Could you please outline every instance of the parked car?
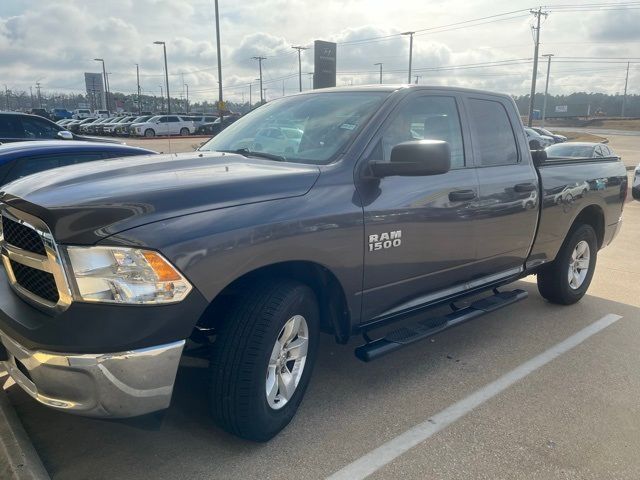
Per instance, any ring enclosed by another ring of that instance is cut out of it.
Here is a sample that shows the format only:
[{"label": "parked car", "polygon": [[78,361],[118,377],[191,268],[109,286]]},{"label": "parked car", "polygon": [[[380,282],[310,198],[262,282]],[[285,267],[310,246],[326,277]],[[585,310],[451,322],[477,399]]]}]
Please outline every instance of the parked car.
[{"label": "parked car", "polygon": [[57,125],[61,126],[65,126],[71,123],[77,121],[73,119],[63,119],[55,122]]},{"label": "parked car", "polygon": [[528,140],[531,150],[540,150],[545,148],[551,145],[556,144],[553,138],[545,135],[541,135],[537,132],[531,128],[523,127]]},{"label": "parked car", "polygon": [[281,154],[291,155],[298,151],[299,145],[303,135],[303,131],[299,129],[286,127],[275,126],[262,129],[257,132],[251,143],[251,148],[260,151],[268,151]]},{"label": "parked car", "polygon": [[216,135],[225,128],[233,123],[241,117],[237,116],[223,116],[223,121],[221,122],[219,117],[210,122],[204,123],[197,127],[196,134],[203,135]]},{"label": "parked car", "polygon": [[133,124],[130,130],[130,134],[137,136],[154,137],[158,135],[164,136],[169,135],[177,135],[186,136],[195,133],[195,127],[193,121],[176,115],[157,115],[142,123]]},{"label": "parked car", "polygon": [[97,132],[97,127],[100,125],[109,121],[111,117],[98,117],[95,121],[86,123],[80,126],[80,133],[87,134],[91,134],[95,135]]},{"label": "parked car", "polygon": [[150,119],[153,115],[145,115],[143,116],[131,117],[131,120],[121,122],[117,124],[114,130],[114,134],[120,136],[130,136],[130,128],[132,124],[139,123],[143,123]]},{"label": "parked car", "polygon": [[567,141],[567,137],[562,135],[556,134],[553,133],[548,130],[541,127],[531,127],[534,131],[543,136],[545,136],[549,137],[553,139],[555,143],[560,143],[565,142]]},{"label": "parked car", "polygon": [[634,178],[632,186],[632,195],[634,199],[639,200],[640,200],[640,163],[635,169],[634,174]]},{"label": "parked car", "polygon": [[94,117],[90,117],[80,120],[75,120],[67,125],[66,128],[70,131],[75,134],[80,133],[80,130],[81,126],[93,122],[97,120],[98,119]]},{"label": "parked car", "polygon": [[51,111],[50,118],[51,120],[56,121],[64,119],[71,119],[73,114],[64,108],[55,108]]},{"label": "parked car", "polygon": [[30,114],[39,116],[46,119],[50,119],[50,115],[49,114],[45,109],[39,108],[33,108],[30,110]]},{"label": "parked car", "polygon": [[202,125],[206,123],[211,123],[215,121],[220,117],[214,114],[192,114],[185,116],[182,116],[189,119],[193,121],[196,128],[197,129]]},{"label": "parked car", "polygon": [[157,153],[151,150],[119,144],[78,141],[40,141],[36,142],[18,142],[0,145],[0,186],[31,174],[63,166],[72,165],[117,157],[126,157],[134,155],[151,155]]},{"label": "parked car", "polygon": [[74,109],[72,117],[75,119],[80,120],[92,117],[93,115],[90,109]]},{"label": "parked car", "polygon": [[[98,417],[129,417],[168,407],[181,355],[199,356],[209,364],[207,399],[215,421],[224,429],[248,440],[267,441],[289,424],[305,394],[318,352],[320,332],[330,333],[340,344],[359,334],[364,342],[355,349],[356,357],[367,362],[527,297],[526,290],[497,290],[535,272],[540,294],[554,304],[571,305],[585,296],[595,271],[598,251],[610,244],[620,229],[627,186],[626,169],[619,159],[545,161],[543,152],[531,152],[515,102],[507,95],[444,87],[384,86],[316,90],[273,100],[234,123],[195,152],[121,159],[32,175],[5,186],[0,197],[0,215],[4,233],[0,250],[8,276],[0,276],[0,333],[7,374],[35,400],[60,411]],[[608,178],[606,186],[561,206],[545,200],[548,192],[597,178]],[[251,150],[259,133],[284,127],[303,132],[293,152],[282,155],[282,143],[264,143],[261,150]],[[486,296],[463,307],[453,302],[484,292]],[[432,307],[452,305],[450,314],[432,313]],[[402,319],[402,328],[387,326]]]},{"label": "parked car", "polygon": [[108,111],[110,110],[95,110],[93,114],[93,116],[100,118],[109,118],[113,115]]},{"label": "parked car", "polygon": [[96,127],[96,133],[99,135],[109,135],[112,127],[119,122],[128,117],[122,116],[116,116],[110,118],[105,122]]},{"label": "parked car", "polygon": [[601,143],[589,142],[568,142],[566,143],[553,145],[546,148],[545,150],[548,157],[563,157],[584,158],[607,157],[614,157],[616,156],[611,147]]},{"label": "parked car", "polygon": [[0,112],[0,143],[30,140],[35,140],[58,139],[69,140],[73,139],[73,134],[64,128],[49,120],[36,115],[26,114],[14,112]]}]

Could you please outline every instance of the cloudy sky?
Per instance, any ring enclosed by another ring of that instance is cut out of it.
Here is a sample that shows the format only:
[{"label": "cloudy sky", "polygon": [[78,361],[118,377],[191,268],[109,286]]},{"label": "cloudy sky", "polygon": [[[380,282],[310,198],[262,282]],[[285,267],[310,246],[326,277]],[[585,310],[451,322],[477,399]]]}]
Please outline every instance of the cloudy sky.
[{"label": "cloudy sky", "polygon": [[[533,53],[531,0],[450,0],[446,1],[332,0],[220,0],[224,96],[234,100],[248,100],[249,83],[254,82],[254,101],[257,94],[258,63],[250,58],[259,55],[267,57],[262,66],[268,99],[298,90],[297,55],[291,45],[311,45],[318,39],[338,42],[338,85],[378,83],[377,62],[383,63],[384,83],[407,82],[408,38],[397,34],[415,30],[413,66],[420,83],[468,86],[521,94],[529,92]],[[135,64],[140,63],[142,91],[148,94],[158,94],[163,81],[162,47],[152,44],[156,40],[167,41],[171,94],[179,97],[183,82],[188,84],[192,100],[217,99],[217,80],[213,0],[0,0],[0,83],[15,91],[26,90],[40,80],[44,92],[84,92],[83,72],[100,72],[100,66],[93,58],[104,57],[112,90],[133,93],[136,89]],[[640,94],[640,2],[559,0],[545,9],[550,13],[543,21],[540,54],[553,53],[550,93],[568,93],[574,91],[623,92],[627,58],[632,60],[628,91]],[[313,56],[313,49],[303,52],[303,88],[308,88]],[[541,64],[539,73],[546,74],[546,64]]]}]

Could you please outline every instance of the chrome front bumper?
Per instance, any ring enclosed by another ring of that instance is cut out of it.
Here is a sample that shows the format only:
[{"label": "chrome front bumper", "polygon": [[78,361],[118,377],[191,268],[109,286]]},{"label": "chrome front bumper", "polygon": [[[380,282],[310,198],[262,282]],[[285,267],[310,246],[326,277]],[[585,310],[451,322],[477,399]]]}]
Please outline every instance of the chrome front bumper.
[{"label": "chrome front bumper", "polygon": [[28,350],[0,331],[0,341],[6,350],[8,358],[0,362],[0,367],[4,367],[13,380],[35,399],[41,403],[56,409],[85,416],[119,418],[136,416],[167,408],[170,404],[176,373],[185,341],[183,340],[161,346],[110,354],[67,354]]}]

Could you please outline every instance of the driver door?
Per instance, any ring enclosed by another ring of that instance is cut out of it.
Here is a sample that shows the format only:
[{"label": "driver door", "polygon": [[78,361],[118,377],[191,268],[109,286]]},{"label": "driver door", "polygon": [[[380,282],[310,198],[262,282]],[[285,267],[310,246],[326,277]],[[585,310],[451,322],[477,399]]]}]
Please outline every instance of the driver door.
[{"label": "driver door", "polygon": [[365,240],[363,306],[363,321],[378,320],[415,309],[438,298],[465,288],[466,282],[473,278],[476,258],[476,246],[474,210],[479,187],[468,144],[469,135],[460,120],[461,103],[455,94],[448,92],[441,94],[415,94],[408,97],[397,107],[383,126],[366,161],[378,160],[389,161],[392,146],[405,141],[425,139],[448,141],[451,151],[451,170],[445,174],[429,176],[393,176],[363,183],[359,190],[364,206]]}]

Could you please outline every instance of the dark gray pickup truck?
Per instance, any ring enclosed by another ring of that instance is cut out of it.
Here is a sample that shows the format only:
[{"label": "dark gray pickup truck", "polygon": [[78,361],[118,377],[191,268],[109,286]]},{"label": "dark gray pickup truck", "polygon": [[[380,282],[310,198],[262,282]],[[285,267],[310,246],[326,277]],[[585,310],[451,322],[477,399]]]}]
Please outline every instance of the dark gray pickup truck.
[{"label": "dark gray pickup truck", "polygon": [[[619,159],[547,159],[539,152],[531,153],[515,104],[508,96],[470,90],[413,86],[381,86],[314,91],[273,101],[248,114],[193,153],[125,158],[59,169],[23,178],[5,186],[0,198],[2,229],[1,254],[6,274],[0,278],[0,360],[16,382],[35,399],[55,409],[97,417],[128,417],[167,408],[182,355],[204,356],[210,363],[210,404],[216,422],[226,430],[247,439],[267,441],[288,424],[302,400],[316,359],[320,332],[331,333],[340,344],[359,333],[364,340],[354,353],[365,362],[526,297],[526,291],[497,289],[535,272],[540,293],[551,302],[570,305],[584,296],[593,276],[598,251],[610,243],[620,228],[627,187],[626,171]],[[453,303],[464,297],[487,292],[465,307]],[[450,304],[452,313],[435,316],[429,308]],[[400,330],[387,325],[402,318],[407,323]]]}]

